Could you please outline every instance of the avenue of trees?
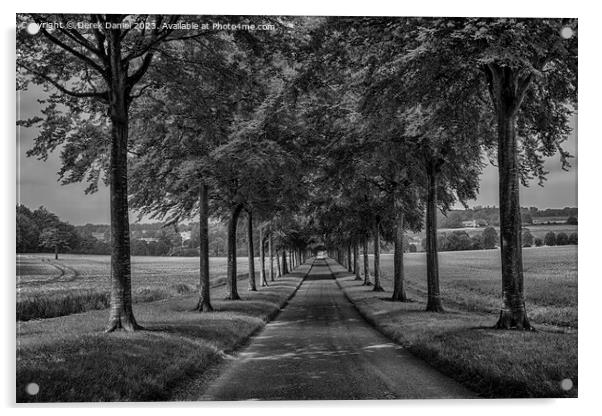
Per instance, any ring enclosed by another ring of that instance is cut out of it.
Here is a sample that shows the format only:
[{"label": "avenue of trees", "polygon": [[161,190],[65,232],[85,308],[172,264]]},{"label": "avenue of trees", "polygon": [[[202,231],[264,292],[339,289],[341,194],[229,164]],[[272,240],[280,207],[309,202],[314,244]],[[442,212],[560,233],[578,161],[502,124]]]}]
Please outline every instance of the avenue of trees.
[{"label": "avenue of trees", "polygon": [[[320,250],[325,250],[372,290],[382,291],[379,249],[382,241],[394,244],[393,301],[405,301],[403,252],[407,250],[406,232],[425,230],[427,311],[444,312],[439,285],[437,215],[477,197],[481,169],[490,161],[499,169],[499,215],[503,302],[496,328],[531,329],[524,300],[522,257],[524,239],[518,189],[533,179],[545,182],[544,160],[557,153],[566,169],[571,157],[561,146],[571,132],[569,120],[577,109],[577,22],[573,19],[434,18],[308,18],[228,16],[230,21],[270,21],[277,30],[270,32],[173,30],[181,16],[121,15],[89,15],[76,17],[100,24],[89,29],[42,29],[35,37],[20,29],[17,35],[18,89],[33,84],[43,85],[49,94],[41,117],[18,121],[21,125],[40,129],[30,156],[45,159],[51,151],[60,150],[63,166],[59,173],[63,183],[87,181],[92,193],[101,180],[110,186],[112,274],[111,309],[107,330],[140,330],[131,306],[129,209],[175,225],[184,220],[198,221],[200,293],[197,310],[212,311],[209,289],[209,218],[220,219],[227,227],[227,299],[239,299],[236,276],[236,239],[238,222],[245,218],[250,260],[254,255],[253,242],[259,242],[260,271],[249,270],[249,290],[259,290],[278,274],[284,274]],[[64,15],[18,15],[20,22],[57,22],[73,19]],[[368,242],[374,247],[373,276],[368,272]],[[145,29],[128,28],[123,23],[140,23]]]}]

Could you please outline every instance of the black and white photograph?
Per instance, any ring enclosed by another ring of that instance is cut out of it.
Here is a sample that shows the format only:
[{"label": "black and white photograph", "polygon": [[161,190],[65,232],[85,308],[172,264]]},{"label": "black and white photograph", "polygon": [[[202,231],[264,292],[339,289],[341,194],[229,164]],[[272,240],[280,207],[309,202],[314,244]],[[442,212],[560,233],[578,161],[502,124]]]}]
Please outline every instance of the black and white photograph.
[{"label": "black and white photograph", "polygon": [[[152,14],[16,13],[16,76],[16,203],[10,207],[16,252],[15,300],[14,399],[16,404],[111,402],[205,402],[396,401],[446,399],[445,403],[503,399],[575,399],[579,397],[579,364],[578,261],[578,66],[579,16],[568,9],[565,16],[523,17],[515,8],[505,15],[350,15],[341,7],[336,14],[208,14],[198,5],[198,14]],[[131,5],[129,11],[150,11],[143,4]],[[84,7],[101,13],[102,3]],[[585,278],[599,278],[591,269]]]}]

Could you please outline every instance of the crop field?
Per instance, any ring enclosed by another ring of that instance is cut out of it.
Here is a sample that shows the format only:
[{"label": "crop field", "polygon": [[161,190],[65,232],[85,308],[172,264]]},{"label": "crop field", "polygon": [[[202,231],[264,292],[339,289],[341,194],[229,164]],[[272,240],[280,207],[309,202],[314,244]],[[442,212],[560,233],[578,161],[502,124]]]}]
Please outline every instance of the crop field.
[{"label": "crop field", "polygon": [[[59,256],[59,260],[54,260],[53,254],[18,254],[17,259],[17,289],[19,294],[25,295],[58,290],[89,289],[97,289],[108,290],[110,286],[110,256],[98,255],[74,255],[64,254]],[[132,287],[147,287],[151,288],[182,284],[196,287],[199,280],[199,259],[195,257],[162,257],[141,256],[132,258]],[[226,272],[226,257],[211,257],[210,262],[210,272],[214,280],[225,277]],[[246,257],[239,257],[237,263],[237,270],[239,274],[247,274],[248,261]],[[256,270],[259,266],[259,260],[256,258]]]},{"label": "crop field", "polygon": [[[18,254],[17,259],[17,311],[18,319],[30,319],[60,316],[92,309],[100,309],[108,307],[110,283],[110,256],[94,255],[76,255],[62,254],[57,261],[52,254]],[[195,257],[153,257],[141,256],[132,258],[132,287],[134,302],[141,302],[157,300],[172,296],[191,293],[197,289],[199,280],[199,259]],[[225,283],[227,262],[225,257],[210,258],[210,269],[212,288]],[[248,262],[246,257],[238,257],[237,270],[239,279],[246,278],[248,271]],[[259,259],[256,259],[257,280],[259,277]]]},{"label": "crop field", "polygon": [[[577,298],[577,246],[554,246],[523,249],[526,300],[529,316],[533,322],[574,328],[578,327]],[[499,310],[501,303],[501,262],[499,250],[490,250],[443,252],[439,254],[441,293],[444,305],[471,311],[493,312]],[[408,253],[404,256],[406,285],[409,297],[426,297],[426,253]],[[384,285],[388,289],[392,289],[393,255],[383,255],[381,261]]]}]

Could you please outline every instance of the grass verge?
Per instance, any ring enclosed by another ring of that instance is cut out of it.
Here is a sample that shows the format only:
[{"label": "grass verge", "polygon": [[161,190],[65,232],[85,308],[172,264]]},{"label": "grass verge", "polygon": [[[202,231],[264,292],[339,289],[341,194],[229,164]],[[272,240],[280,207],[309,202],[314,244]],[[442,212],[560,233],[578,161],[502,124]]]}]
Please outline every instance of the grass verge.
[{"label": "grass verge", "polygon": [[[42,291],[31,294],[17,296],[16,311],[16,321],[23,321],[52,318],[94,310],[108,309],[110,302],[110,294],[107,290],[91,289],[67,289],[63,290]],[[139,303],[152,302],[176,296],[191,294],[198,290],[198,285],[195,287],[182,283],[170,285],[164,288],[152,287],[138,287],[133,290],[133,303]],[[224,286],[226,278],[222,276],[211,280],[211,287]],[[238,274],[238,281],[242,282],[248,278],[248,273]]]},{"label": "grass verge", "polygon": [[[49,319],[20,322],[17,325],[16,402],[168,401],[173,392],[186,382],[200,376],[209,369],[223,360],[224,356],[244,343],[282,308],[300,285],[310,266],[302,265],[292,273],[279,279],[268,287],[255,292],[241,293],[242,301],[213,300],[215,312],[202,314],[191,310],[195,306],[196,295],[182,296],[152,303],[139,304],[135,309],[136,318],[147,330],[133,333],[102,333],[108,317],[105,311],[95,311]],[[31,382],[40,387],[36,395],[27,394],[27,387]]]},{"label": "grass verge", "polygon": [[[370,287],[363,286],[341,266],[330,260],[329,264],[346,296],[353,303],[364,318],[387,336],[444,373],[462,383],[483,397],[493,398],[560,397],[577,397],[578,374],[577,369],[577,331],[541,326],[537,326],[538,332],[503,331],[491,329],[496,320],[496,314],[451,310],[443,314],[425,312],[425,303],[419,300],[406,303],[389,301],[390,294],[372,291]],[[574,386],[564,391],[560,382],[569,378]]]}]

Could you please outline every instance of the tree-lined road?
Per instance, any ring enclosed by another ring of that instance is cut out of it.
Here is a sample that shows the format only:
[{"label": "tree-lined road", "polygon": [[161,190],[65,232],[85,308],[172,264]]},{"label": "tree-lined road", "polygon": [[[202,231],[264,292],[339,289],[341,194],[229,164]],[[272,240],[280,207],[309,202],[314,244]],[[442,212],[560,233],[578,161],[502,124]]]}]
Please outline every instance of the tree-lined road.
[{"label": "tree-lined road", "polygon": [[325,260],[316,259],[309,274],[297,293],[276,320],[266,326],[210,386],[199,399],[204,400],[292,400],[315,399],[329,400],[346,399],[408,399],[431,398],[475,398],[475,394],[413,356],[403,348],[389,340],[366,323],[340,290]]}]

